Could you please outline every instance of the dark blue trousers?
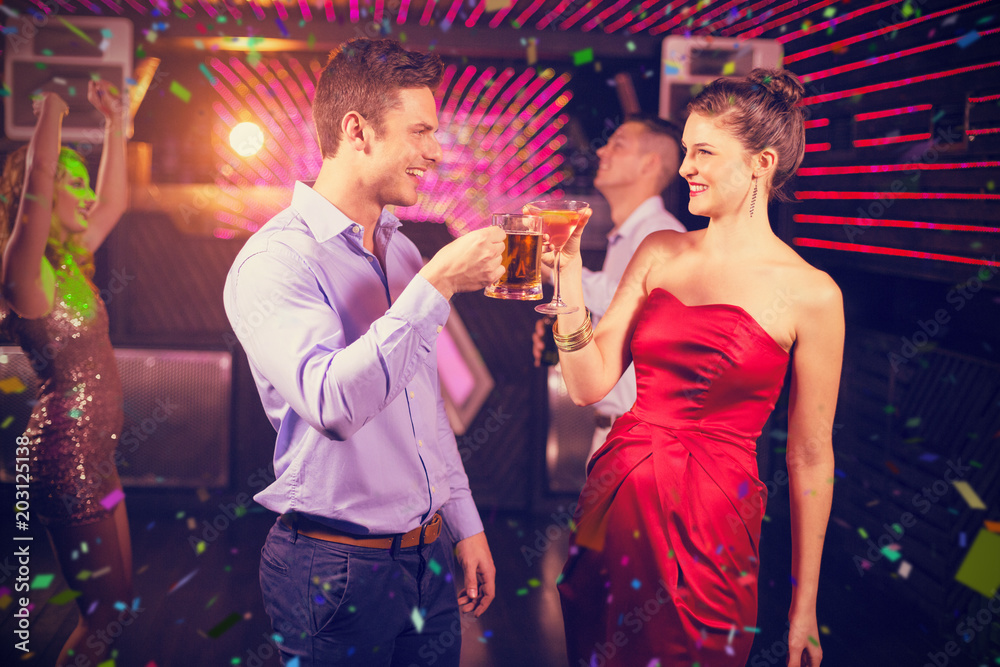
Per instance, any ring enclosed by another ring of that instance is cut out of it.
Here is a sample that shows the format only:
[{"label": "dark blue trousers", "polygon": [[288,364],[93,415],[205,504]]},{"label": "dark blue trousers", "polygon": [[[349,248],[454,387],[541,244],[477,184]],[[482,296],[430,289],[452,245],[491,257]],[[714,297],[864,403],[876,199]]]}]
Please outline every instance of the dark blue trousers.
[{"label": "dark blue trousers", "polygon": [[433,544],[396,550],[361,547],[322,541],[298,534],[278,520],[269,532],[261,555],[260,580],[265,608],[278,635],[282,664],[303,667],[342,665],[382,667],[409,667],[426,666],[459,667],[462,628],[451,571],[450,543],[445,530]]}]

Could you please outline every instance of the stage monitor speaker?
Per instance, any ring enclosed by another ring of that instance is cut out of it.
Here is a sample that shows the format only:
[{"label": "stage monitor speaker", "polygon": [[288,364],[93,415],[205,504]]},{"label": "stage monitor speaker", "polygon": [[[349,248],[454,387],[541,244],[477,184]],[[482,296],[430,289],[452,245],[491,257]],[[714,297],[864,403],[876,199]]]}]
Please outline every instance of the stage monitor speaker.
[{"label": "stage monitor speaker", "polygon": [[[150,349],[116,349],[115,353],[124,393],[124,426],[116,458],[123,485],[129,487],[198,488],[227,488],[230,477],[230,427],[232,368],[231,353],[223,351],[189,351]],[[0,347],[0,446],[4,461],[0,473],[0,481],[12,482],[14,441],[26,428],[36,396],[37,380],[30,361],[18,347]]]},{"label": "stage monitor speaker", "polygon": [[659,116],[681,124],[686,118],[685,108],[690,101],[705,85],[723,76],[745,76],[756,67],[781,68],[783,56],[783,46],[775,40],[744,40],[706,36],[687,37],[672,35],[665,38],[662,43]]},{"label": "stage monitor speaker", "polygon": [[23,13],[9,19],[6,27],[4,79],[10,88],[5,107],[5,134],[11,140],[30,140],[35,124],[31,97],[41,91],[57,92],[66,102],[70,110],[63,123],[62,138],[66,141],[99,144],[103,142],[103,116],[87,101],[88,83],[94,76],[107,80],[124,93],[126,80],[131,77],[133,23],[127,18],[57,16],[35,16]]}]

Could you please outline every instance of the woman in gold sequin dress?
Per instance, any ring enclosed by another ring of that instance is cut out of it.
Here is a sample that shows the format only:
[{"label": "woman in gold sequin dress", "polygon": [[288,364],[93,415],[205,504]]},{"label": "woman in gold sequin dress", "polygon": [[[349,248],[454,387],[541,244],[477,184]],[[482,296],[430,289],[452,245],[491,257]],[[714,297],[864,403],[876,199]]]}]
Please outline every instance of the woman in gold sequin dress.
[{"label": "woman in gold sequin dress", "polygon": [[33,102],[37,123],[30,144],[8,157],[0,186],[4,204],[0,218],[0,249],[2,253],[2,297],[0,301],[0,326],[23,347],[42,383],[26,433],[31,445],[30,509],[46,524],[68,586],[81,593],[76,599],[81,612],[80,620],[63,647],[57,664],[76,663],[83,654],[93,666],[111,658],[109,627],[121,618],[115,603],[131,604],[131,549],[124,500],[115,464],[115,451],[123,421],[122,390],[109,337],[106,309],[92,281],[93,255],[127,208],[127,190],[122,105],[107,82],[90,81],[87,98],[105,118],[105,133],[96,193],[89,187],[89,175],[80,155],[60,145],[62,122],[69,109],[60,95],[45,92]]}]

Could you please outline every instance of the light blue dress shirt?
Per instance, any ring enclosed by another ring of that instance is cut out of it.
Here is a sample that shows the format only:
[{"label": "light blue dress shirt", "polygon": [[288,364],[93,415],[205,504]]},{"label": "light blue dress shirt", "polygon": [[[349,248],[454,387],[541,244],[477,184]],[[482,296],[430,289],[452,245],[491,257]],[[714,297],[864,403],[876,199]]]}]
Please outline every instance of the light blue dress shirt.
[{"label": "light blue dress shirt", "polygon": [[364,229],[304,182],[295,185],[291,204],[253,234],[236,258],[225,284],[224,303],[228,318],[247,355],[266,414],[277,432],[273,462],[277,479],[254,497],[257,502],[275,512],[299,511],[340,530],[359,535],[403,533],[417,527],[439,509],[456,539],[460,540],[483,531],[442,400],[437,371],[436,341],[450,313],[450,303],[418,273],[423,263],[414,243],[397,232],[400,221],[383,210],[374,233],[374,247],[386,266],[363,247]]}]

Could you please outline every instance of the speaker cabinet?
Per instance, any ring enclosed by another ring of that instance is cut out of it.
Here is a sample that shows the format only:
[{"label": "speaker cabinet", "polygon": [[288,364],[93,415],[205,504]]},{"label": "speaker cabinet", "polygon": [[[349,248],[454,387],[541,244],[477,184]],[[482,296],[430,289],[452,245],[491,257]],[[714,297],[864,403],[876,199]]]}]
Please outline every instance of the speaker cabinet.
[{"label": "speaker cabinet", "polygon": [[129,19],[121,18],[34,15],[27,12],[10,18],[4,31],[6,38],[4,79],[12,90],[5,104],[5,134],[11,140],[29,140],[35,125],[31,96],[43,91],[58,93],[69,106],[69,114],[63,121],[62,140],[98,144],[103,142],[103,116],[88,102],[88,83],[94,75],[108,81],[124,93],[126,80],[132,73],[133,24]]},{"label": "speaker cabinet", "polygon": [[[124,426],[118,450],[119,474],[125,487],[201,488],[226,488],[230,478],[230,427],[232,368],[231,353],[223,351],[187,351],[152,349],[116,349],[115,353],[124,393]],[[0,447],[4,458],[0,481],[12,482],[14,442],[25,430],[35,401],[38,383],[30,362],[19,347],[0,347]]]}]

